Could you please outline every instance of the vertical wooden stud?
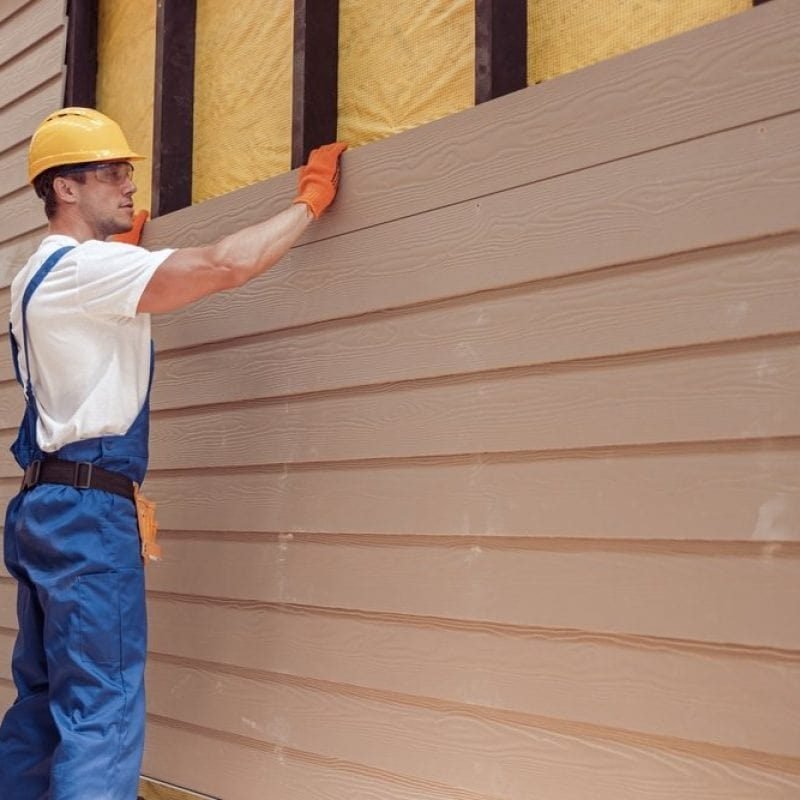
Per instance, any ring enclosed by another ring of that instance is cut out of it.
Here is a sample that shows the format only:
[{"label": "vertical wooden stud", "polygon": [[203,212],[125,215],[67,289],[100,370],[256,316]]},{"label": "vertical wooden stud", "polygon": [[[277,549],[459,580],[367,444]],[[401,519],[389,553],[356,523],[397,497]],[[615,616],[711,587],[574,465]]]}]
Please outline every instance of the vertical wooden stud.
[{"label": "vertical wooden stud", "polygon": [[294,48],[293,103],[291,165],[293,169],[305,163],[311,149],[336,140],[337,131],[338,49],[339,9],[338,0],[295,0],[294,11]]},{"label": "vertical wooden stud", "polygon": [[153,156],[152,217],[160,216],[191,205],[192,179],[194,79],[196,10],[196,0],[157,0]]},{"label": "vertical wooden stud", "polygon": [[96,103],[98,7],[98,0],[69,0],[67,7],[68,22],[67,27],[66,60],[66,76],[64,102],[64,107],[77,106],[94,108]]},{"label": "vertical wooden stud", "polygon": [[478,104],[523,88],[527,85],[527,0],[475,0],[475,102]]}]

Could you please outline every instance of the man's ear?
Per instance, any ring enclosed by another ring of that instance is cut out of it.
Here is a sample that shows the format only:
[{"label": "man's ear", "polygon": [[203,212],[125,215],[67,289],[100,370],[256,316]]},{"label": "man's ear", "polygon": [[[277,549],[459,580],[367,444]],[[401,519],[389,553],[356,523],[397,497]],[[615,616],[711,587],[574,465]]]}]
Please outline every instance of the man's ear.
[{"label": "man's ear", "polygon": [[75,189],[75,183],[62,176],[58,176],[53,179],[53,191],[58,200],[64,203],[73,204],[77,202],[77,195]]}]

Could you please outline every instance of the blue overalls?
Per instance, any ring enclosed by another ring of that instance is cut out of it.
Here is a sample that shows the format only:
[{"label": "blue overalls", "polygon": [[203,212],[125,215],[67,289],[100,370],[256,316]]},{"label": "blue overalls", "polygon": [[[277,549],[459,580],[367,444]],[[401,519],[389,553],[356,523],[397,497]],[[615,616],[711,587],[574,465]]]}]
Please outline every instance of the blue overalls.
[{"label": "blue overalls", "polygon": [[[111,492],[43,482],[18,494],[10,501],[5,520],[4,549],[6,567],[18,582],[18,635],[12,657],[12,672],[19,695],[0,725],[0,799],[5,800],[135,800],[144,742],[145,715],[144,674],[146,651],[146,620],[144,578],[134,502]],[[76,462],[88,462],[141,483],[148,466],[149,392],[135,421],[125,435],[99,437],[68,444],[53,454],[43,454],[36,441],[37,404],[28,377],[25,414],[12,452],[23,469],[36,459],[48,456]],[[26,287],[22,306],[23,340],[27,365],[27,306],[32,295],[63,254],[72,248],[66,247],[50,256]],[[19,379],[18,352],[12,335],[14,362]]]}]

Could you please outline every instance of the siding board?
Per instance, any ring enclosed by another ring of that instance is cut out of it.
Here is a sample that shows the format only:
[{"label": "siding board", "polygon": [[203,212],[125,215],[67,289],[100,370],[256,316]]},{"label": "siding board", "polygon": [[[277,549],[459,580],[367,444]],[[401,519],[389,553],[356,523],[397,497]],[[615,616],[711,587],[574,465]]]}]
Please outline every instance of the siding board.
[{"label": "siding board", "polygon": [[26,186],[19,190],[0,199],[0,241],[5,241],[41,228],[43,221],[42,201],[38,198],[31,187]]},{"label": "siding board", "polygon": [[64,63],[64,52],[65,48],[63,31],[60,26],[24,53],[0,66],[0,108],[4,107],[17,98],[21,97],[48,80],[61,75]]},{"label": "siding board", "polygon": [[[613,449],[540,455],[520,453],[494,457],[483,454],[457,459],[422,459],[299,467],[286,464],[267,469],[201,470],[174,472],[153,471],[147,481],[147,493],[159,501],[159,518],[163,529],[218,531],[470,534],[611,539],[640,539],[797,541],[800,497],[797,475],[799,449],[796,440],[701,446]],[[19,482],[18,471],[13,478],[0,478],[0,497],[4,502],[16,492]]]},{"label": "siding board", "polygon": [[[356,763],[490,797],[527,798],[533,794],[549,797],[585,797],[585,787],[591,783],[599,796],[637,798],[654,782],[663,787],[667,797],[699,798],[722,797],[734,773],[742,783],[746,798],[790,797],[800,789],[800,777],[789,772],[771,772],[760,766],[754,753],[750,765],[745,754],[737,754],[746,765],[736,763],[734,754],[724,762],[705,760],[711,748],[696,754],[687,744],[651,751],[647,738],[621,735],[604,737],[597,730],[591,738],[577,725],[562,724],[554,730],[536,726],[544,721],[509,712],[496,714],[425,698],[394,698],[392,703],[365,693],[330,693],[285,683],[274,685],[249,678],[159,663],[154,668],[165,676],[150,686],[154,705],[169,718],[205,728],[210,720],[224,732],[274,745]],[[485,764],[483,742],[493,741],[493,762]],[[798,768],[789,758],[783,762],[787,769]],[[294,721],[290,728],[281,722],[290,719]]]},{"label": "siding board", "polygon": [[[0,155],[0,199],[27,185],[27,157],[28,145],[27,140]],[[7,303],[3,303],[2,312],[5,314]],[[41,207],[41,219],[45,220],[43,209]]]},{"label": "siding board", "polygon": [[[154,410],[330,390],[410,378],[432,377],[570,360],[799,331],[800,327],[800,276],[795,266],[800,255],[800,237],[789,236],[689,253],[646,264],[638,264],[473,295],[442,302],[261,335],[250,339],[235,339],[213,347],[171,351],[160,356],[152,401]],[[216,376],[224,369],[243,379],[220,382]]]},{"label": "siding board", "polygon": [[[782,720],[792,722],[798,731],[800,664],[796,658],[776,657],[768,661],[740,648],[690,646],[686,643],[648,638],[602,636],[588,632],[514,628],[506,625],[457,624],[447,620],[330,612],[319,609],[238,604],[235,609],[223,603],[191,603],[150,594],[151,635],[156,663],[166,659],[190,667],[196,662],[237,664],[240,671],[294,679],[295,683],[342,685],[439,698],[450,702],[521,711],[528,714],[683,738],[797,756],[800,743],[796,735],[787,736]],[[11,655],[13,633],[0,631],[0,653],[5,675]],[[746,684],[753,706],[745,711],[739,693]],[[453,672],[452,658],[461,665]]]},{"label": "siding board", "polygon": [[[0,286],[8,287],[16,273],[26,262],[46,233],[47,228],[41,227],[28,233],[17,236],[4,242],[0,243]],[[0,338],[0,374],[6,379],[13,379],[13,370],[6,324],[5,332]],[[10,291],[6,289],[0,289],[0,305],[3,320],[8,320],[10,305],[9,299]],[[0,384],[0,392],[4,392],[3,384]]]},{"label": "siding board", "polygon": [[[269,603],[287,602],[300,605],[495,622],[532,627],[571,629],[616,634],[630,634],[800,650],[800,633],[795,621],[800,609],[800,588],[796,581],[800,551],[782,558],[780,547],[765,547],[756,557],[636,552],[581,550],[550,552],[545,545],[535,549],[494,546],[491,539],[443,545],[420,536],[407,541],[389,535],[376,542],[295,541],[290,534],[268,542],[183,536],[172,540],[166,562],[151,578],[150,588],[168,590],[175,585],[186,593]],[[787,614],[763,615],[764,607],[785,609]]]},{"label": "siding board", "polygon": [[[160,349],[197,344],[423,302],[559,276],[798,230],[796,209],[800,204],[800,178],[795,167],[800,151],[800,113],[767,121],[520,187],[320,242],[296,247],[278,268],[240,291],[216,295],[183,312],[159,318],[154,329]],[[216,230],[220,234],[234,229],[242,207],[235,193]],[[264,307],[269,309],[269,320],[264,322]]]},{"label": "siding board", "polygon": [[[0,65],[5,64],[30,47],[59,29],[63,29],[65,20],[65,0],[33,0],[5,19],[0,26]],[[63,43],[60,50],[63,56]]]},{"label": "siding board", "polygon": [[13,147],[27,140],[45,117],[54,110],[62,106],[63,90],[63,73],[48,81],[21,99],[7,107],[0,116],[0,154]]},{"label": "siding board", "polygon": [[152,420],[154,469],[232,466],[523,451],[549,451],[644,444],[798,436],[800,428],[797,412],[800,396],[800,349],[794,337],[784,342],[695,349],[507,371],[468,377],[385,385],[373,388],[187,411],[179,416],[156,414]]}]

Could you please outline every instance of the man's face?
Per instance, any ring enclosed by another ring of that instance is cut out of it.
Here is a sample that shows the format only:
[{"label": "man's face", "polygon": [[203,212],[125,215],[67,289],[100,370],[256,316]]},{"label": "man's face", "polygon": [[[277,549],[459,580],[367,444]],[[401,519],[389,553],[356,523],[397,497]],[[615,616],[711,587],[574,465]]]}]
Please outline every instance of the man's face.
[{"label": "man's face", "polygon": [[[81,215],[97,233],[98,238],[104,239],[111,235],[131,230],[134,211],[132,197],[137,188],[133,180],[133,167],[128,161],[114,161],[85,167],[80,170],[84,176],[84,183],[73,180],[77,200]],[[62,177],[70,178],[69,174]]]}]

